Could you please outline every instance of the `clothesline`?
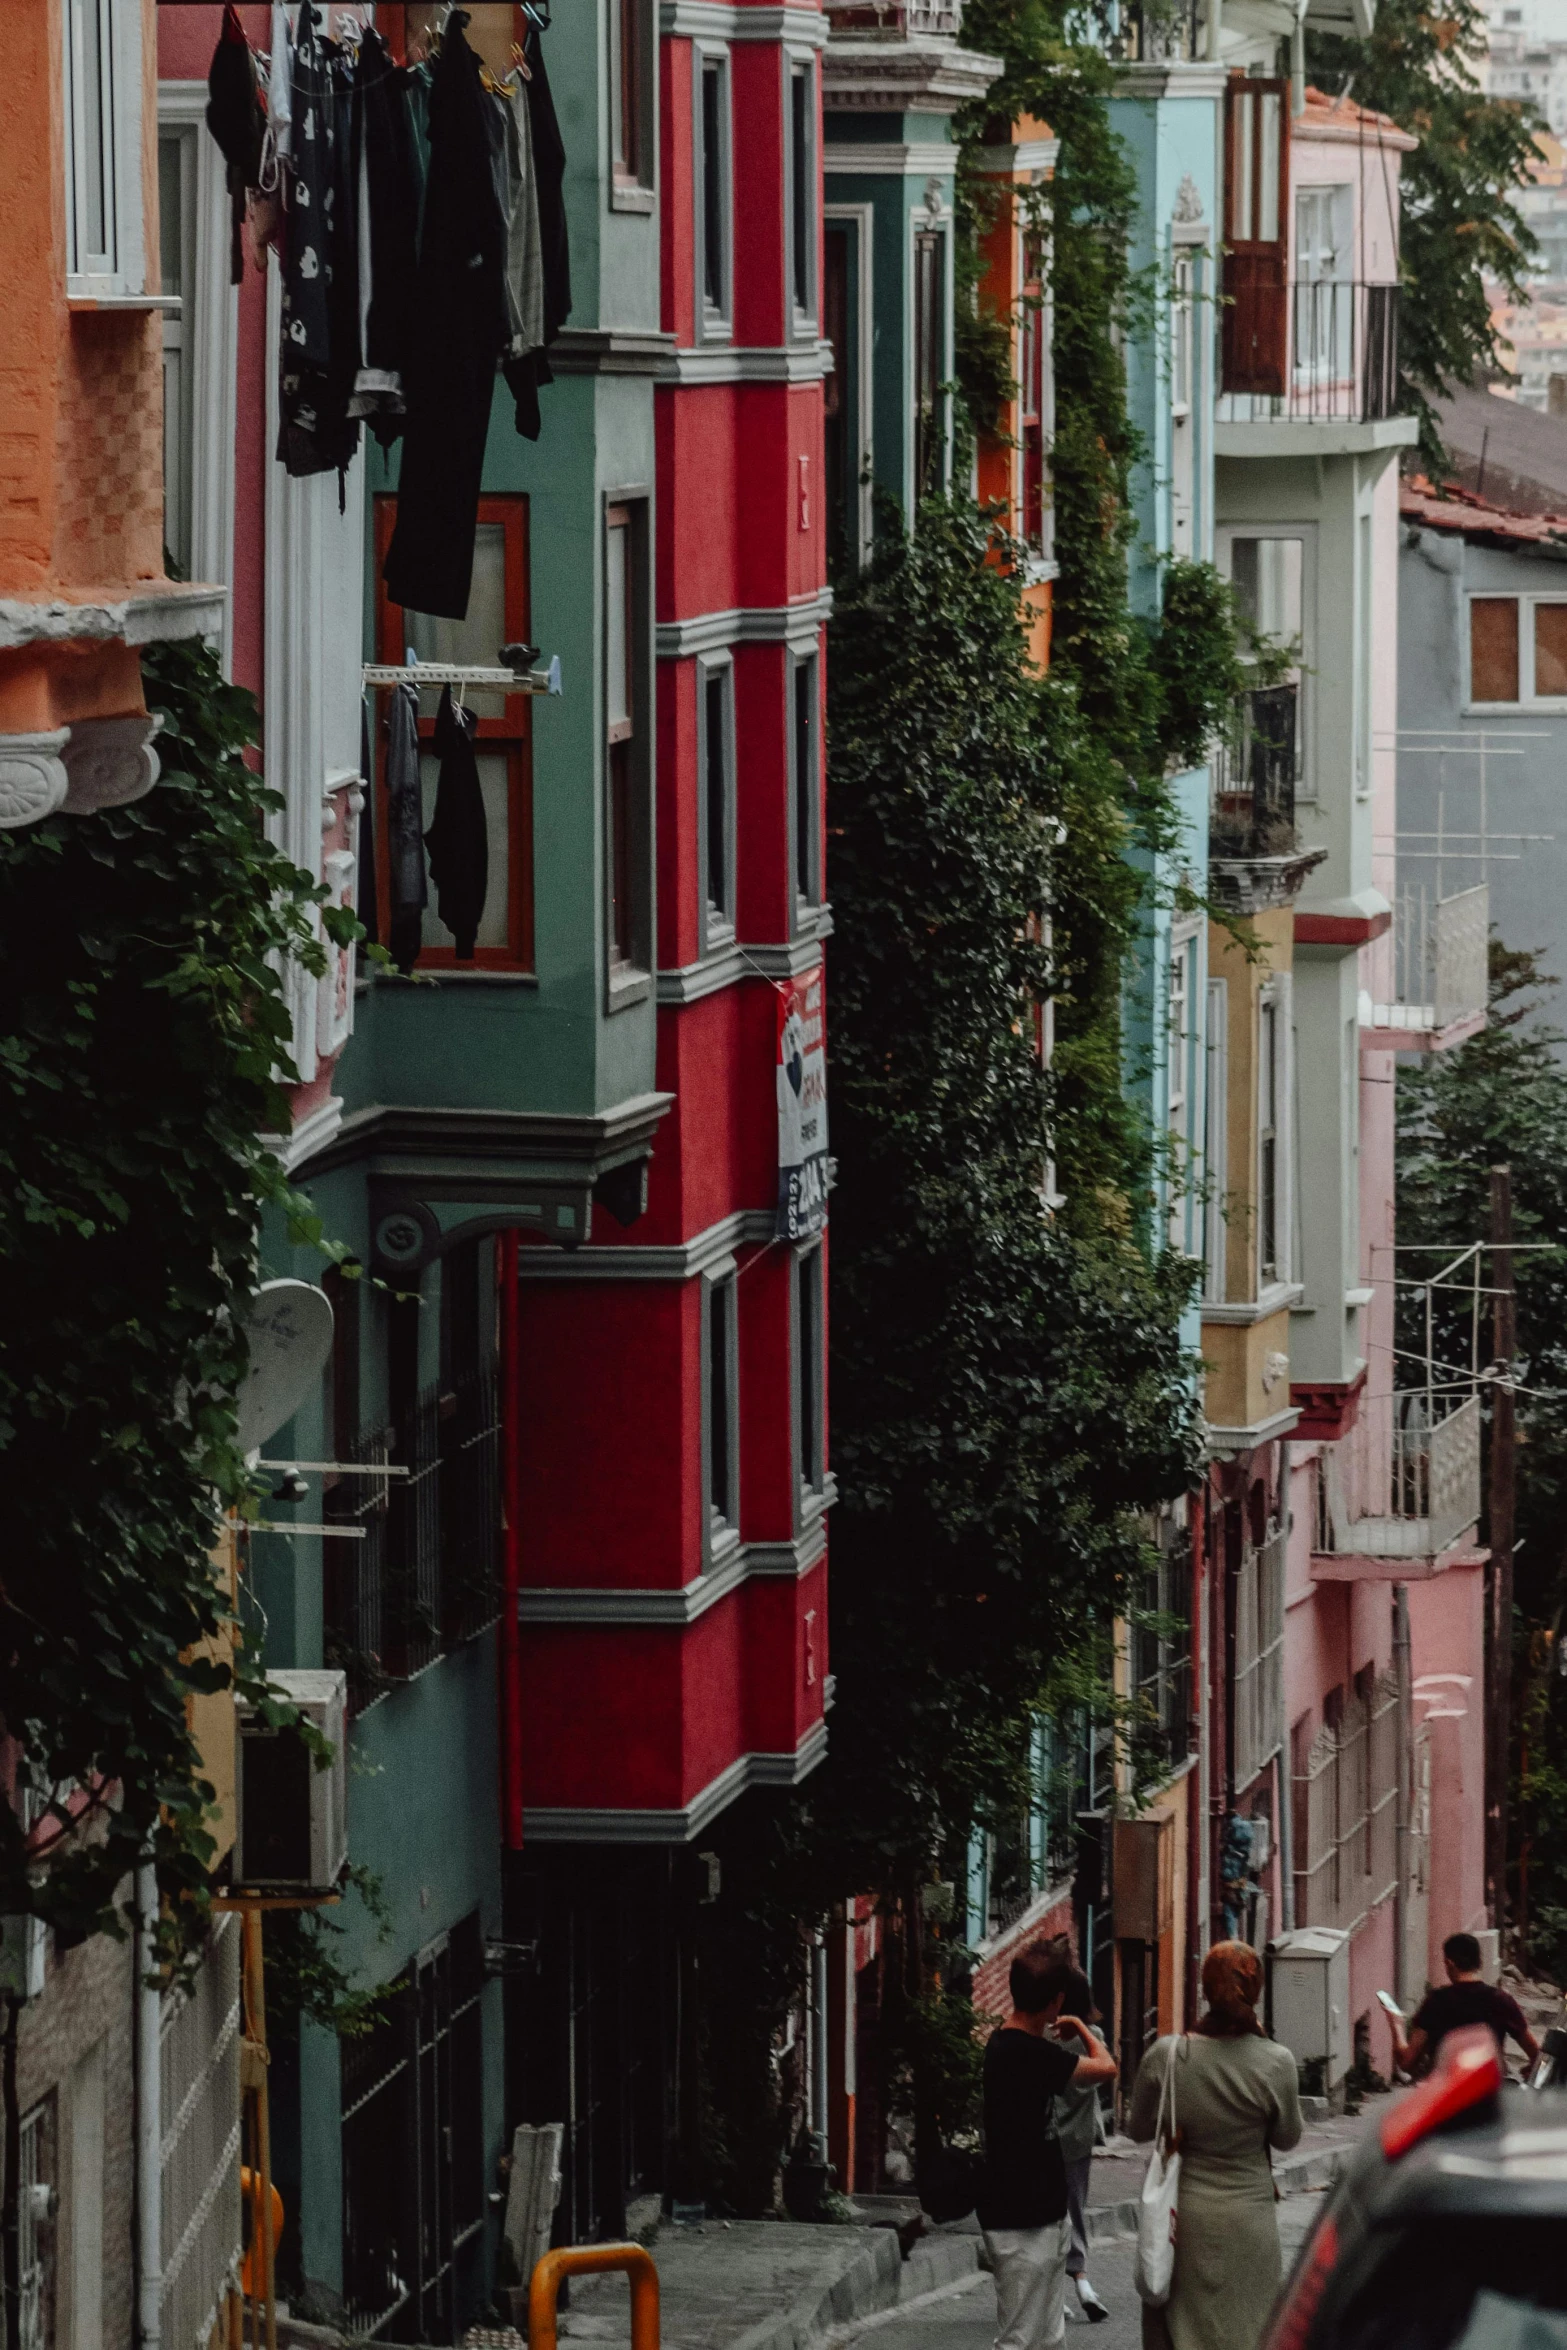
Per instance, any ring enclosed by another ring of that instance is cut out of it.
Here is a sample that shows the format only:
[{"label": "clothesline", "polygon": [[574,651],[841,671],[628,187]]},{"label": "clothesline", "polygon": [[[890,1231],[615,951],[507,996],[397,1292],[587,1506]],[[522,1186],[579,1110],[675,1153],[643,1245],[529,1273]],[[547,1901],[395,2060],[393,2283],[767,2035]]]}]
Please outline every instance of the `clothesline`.
[{"label": "clothesline", "polygon": [[366,688],[390,687],[405,683],[433,686],[449,684],[502,690],[511,693],[559,696],[562,692],[559,655],[553,656],[546,668],[518,670],[507,667],[446,663],[414,659],[404,664],[369,663],[364,666],[361,679]]}]

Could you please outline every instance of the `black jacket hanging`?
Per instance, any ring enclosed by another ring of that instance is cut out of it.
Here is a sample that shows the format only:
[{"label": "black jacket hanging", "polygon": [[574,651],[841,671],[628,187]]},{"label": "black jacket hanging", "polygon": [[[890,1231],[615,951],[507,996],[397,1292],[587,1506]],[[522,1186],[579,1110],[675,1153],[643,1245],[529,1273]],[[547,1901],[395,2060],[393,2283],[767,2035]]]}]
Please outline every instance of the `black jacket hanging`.
[{"label": "black jacket hanging", "polygon": [[429,107],[430,153],[416,299],[417,330],[408,373],[406,419],[394,534],[383,572],[393,602],[427,614],[462,619],[467,614],[485,444],[497,361],[506,340],[505,260],[507,227],[496,192],[486,109],[494,105],[480,79],[480,61],[462,36],[467,14],[457,9],[447,23],[432,77]]},{"label": "black jacket hanging", "polygon": [[571,313],[571,296],[568,229],[563,192],[566,155],[543,58],[542,44],[537,28],[529,26],[525,51],[530,77],[525,84],[542,252],[544,287],[544,347],[506,359],[503,372],[515,402],[515,427],[522,436],[537,440],[541,427],[537,389],[554,381],[547,355],[548,346],[556,339]]},{"label": "black jacket hanging", "polygon": [[388,745],[386,774],[390,920],[389,950],[398,969],[406,975],[415,967],[421,947],[423,912],[429,900],[425,859],[418,728],[419,690],[408,682],[394,688],[387,721]]},{"label": "black jacket hanging", "polygon": [[367,216],[369,280],[365,284],[365,219],[361,220],[360,269],[361,352],[351,411],[369,419],[371,432],[386,447],[401,434],[406,403],[405,379],[415,327],[419,177],[413,151],[405,92],[406,73],[396,65],[373,27],[361,37],[356,78],[361,150],[359,197]]},{"label": "black jacket hanging", "polygon": [[249,190],[260,182],[266,121],[254,58],[232,0],[227,0],[218,44],[209,67],[206,123],[225,159],[231,226],[230,282],[239,286],[243,276],[243,231]]},{"label": "black jacket hanging", "polygon": [[294,56],[290,179],[282,262],[279,460],[296,477],[347,467],[358,444],[358,425],[346,413],[357,368],[357,231],[350,108],[346,76],[336,45],[324,40],[313,0],[301,0]]},{"label": "black jacket hanging", "polygon": [[454,934],[456,961],[471,962],[488,889],[488,850],[487,823],[474,749],[475,718],[454,704],[449,684],[443,692],[435,726],[434,746],[441,758],[434,819],[425,837],[440,921]]},{"label": "black jacket hanging", "polygon": [[357,839],[356,910],[365,932],[364,942],[367,946],[379,944],[379,916],[375,829],[375,787],[372,761],[370,700],[368,694],[361,694],[360,767],[363,803],[360,814]]}]

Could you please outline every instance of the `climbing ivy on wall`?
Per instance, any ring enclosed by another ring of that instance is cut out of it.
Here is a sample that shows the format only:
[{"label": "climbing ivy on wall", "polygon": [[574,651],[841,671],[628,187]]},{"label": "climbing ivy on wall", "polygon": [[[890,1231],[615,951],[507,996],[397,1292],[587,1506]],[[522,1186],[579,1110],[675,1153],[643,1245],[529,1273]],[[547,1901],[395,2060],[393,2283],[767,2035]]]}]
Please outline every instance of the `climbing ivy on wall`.
[{"label": "climbing ivy on wall", "polygon": [[[210,647],[187,643],[148,648],[142,659],[150,708],[163,712],[158,786],[135,804],[0,835],[0,1464],[7,1530],[0,1565],[0,1715],[20,1779],[43,1814],[26,1849],[18,1810],[0,1803],[0,1914],[30,1911],[75,1932],[110,1925],[125,1872],[151,1849],[164,1890],[197,1918],[212,1848],[186,1702],[194,1692],[227,1685],[227,1669],[190,1656],[226,1611],[210,1561],[222,1509],[245,1489],[231,1400],[245,1363],[239,1319],[256,1279],[258,1220],[267,1201],[290,1205],[279,1166],[258,1137],[287,1126],[290,1026],[278,969],[289,955],[323,969],[313,910],[325,893],[266,841],[263,812],[281,804],[244,762],[258,722],[252,697],[224,682]],[[333,938],[358,928],[324,903],[319,917]]]}]

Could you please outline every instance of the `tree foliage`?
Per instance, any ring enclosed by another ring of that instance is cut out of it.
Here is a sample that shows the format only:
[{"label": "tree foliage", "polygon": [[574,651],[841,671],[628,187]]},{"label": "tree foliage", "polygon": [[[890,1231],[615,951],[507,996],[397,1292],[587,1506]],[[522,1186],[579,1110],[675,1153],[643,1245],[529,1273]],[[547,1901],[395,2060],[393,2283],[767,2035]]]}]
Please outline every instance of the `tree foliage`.
[{"label": "tree foliage", "polygon": [[163,715],[161,780],[147,798],[82,820],[64,816],[0,836],[0,1434],[7,1532],[0,1572],[0,1715],[39,1820],[28,1850],[17,1810],[0,1803],[0,1913],[30,1910],[77,1932],[113,1923],[116,1888],[150,1848],[166,1892],[200,1902],[212,1849],[186,1700],[227,1682],[227,1668],[192,1653],[217,1634],[226,1606],[210,1561],[222,1508],[245,1490],[231,1401],[245,1364],[239,1317],[255,1282],[262,1203],[284,1197],[280,1169],[259,1138],[286,1125],[290,1033],[279,968],[289,954],[321,968],[312,910],[324,893],[265,840],[262,813],[278,803],[244,762],[257,728],[253,698],[224,682],[209,647],[179,643],[143,653],[149,704]]},{"label": "tree foliage", "polygon": [[[1515,1237],[1521,1242],[1563,1244],[1522,1250],[1515,1258],[1520,1375],[1514,1651],[1516,1736],[1509,1812],[1514,1921],[1526,1910],[1531,1951],[1557,1974],[1567,1965],[1567,1687],[1556,1667],[1567,1609],[1567,1241],[1567,1070],[1560,1053],[1567,1040],[1540,1017],[1539,990],[1549,984],[1537,956],[1492,942],[1489,1025],[1461,1048],[1398,1072],[1398,1224],[1401,1244],[1433,1242],[1456,1251],[1489,1234],[1489,1169],[1503,1163],[1511,1168]],[[1470,1359],[1468,1298],[1451,1293],[1438,1300],[1438,1348],[1443,1359],[1463,1365]],[[1422,1328],[1405,1336],[1423,1344],[1423,1301],[1414,1301]],[[1481,1327],[1481,1362],[1490,1358],[1489,1329]]]},{"label": "tree foliage", "polygon": [[1398,338],[1402,404],[1421,419],[1421,464],[1439,480],[1447,468],[1434,403],[1500,365],[1501,347],[1491,319],[1488,278],[1512,300],[1527,299],[1526,275],[1541,259],[1536,242],[1514,199],[1530,178],[1540,118],[1530,108],[1486,92],[1487,20],[1481,0],[1450,0],[1438,11],[1417,0],[1380,0],[1369,41],[1308,31],[1308,66],[1313,79],[1329,93],[1345,91],[1360,105],[1387,116],[1419,144],[1402,158],[1401,274],[1404,290]]}]

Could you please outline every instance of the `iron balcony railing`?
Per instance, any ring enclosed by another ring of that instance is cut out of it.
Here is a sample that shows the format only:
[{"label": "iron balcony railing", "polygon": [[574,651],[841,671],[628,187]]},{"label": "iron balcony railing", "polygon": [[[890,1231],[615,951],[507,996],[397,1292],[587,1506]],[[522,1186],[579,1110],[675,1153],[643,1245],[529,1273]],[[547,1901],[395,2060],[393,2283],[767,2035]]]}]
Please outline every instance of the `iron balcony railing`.
[{"label": "iron balcony railing", "polygon": [[1488,1000],[1489,954],[1489,892],[1485,883],[1443,898],[1423,884],[1401,886],[1394,905],[1392,930],[1378,943],[1373,964],[1372,1027],[1434,1035],[1484,1011]]},{"label": "iron balcony railing", "polygon": [[1330,1551],[1396,1559],[1435,1557],[1478,1521],[1481,1503],[1481,1401],[1473,1392],[1458,1403],[1437,1389],[1402,1391],[1371,1403],[1363,1413],[1360,1434],[1366,1458],[1376,1458],[1386,1437],[1386,1511],[1349,1517],[1335,1482],[1336,1456],[1324,1456],[1330,1483],[1322,1535]]},{"label": "iron balcony railing", "polygon": [[1121,64],[1194,62],[1203,56],[1203,35],[1198,0],[1091,0],[1086,12],[1100,45],[1111,59]]},{"label": "iron balcony railing", "polygon": [[451,1388],[430,1387],[415,1402],[403,1427],[383,1426],[367,1431],[345,1457],[367,1465],[392,1463],[407,1469],[406,1477],[345,1480],[326,1495],[327,1515],[363,1531],[363,1540],[326,1542],[325,1598],[327,1662],[347,1672],[351,1707],[358,1710],[395,1681],[406,1679],[495,1619],[499,1602],[501,1525],[499,1408],[496,1374],[488,1365]]},{"label": "iron balcony railing", "polygon": [[1295,847],[1295,795],[1299,772],[1299,688],[1295,682],[1250,689],[1237,700],[1228,732],[1216,740],[1210,752],[1211,799],[1210,844],[1214,855],[1251,856],[1287,853]]},{"label": "iron balcony railing", "polygon": [[[1400,289],[1397,285],[1321,277],[1266,284],[1251,270],[1233,298],[1245,308],[1246,346],[1253,355],[1273,351],[1282,355],[1282,391],[1225,391],[1217,404],[1220,422],[1299,421],[1376,421],[1398,414]],[[1280,359],[1269,362],[1279,381]]]},{"label": "iron balcony railing", "polygon": [[927,37],[958,38],[962,28],[962,0],[824,0],[830,31],[849,38],[878,37],[893,40]]}]

